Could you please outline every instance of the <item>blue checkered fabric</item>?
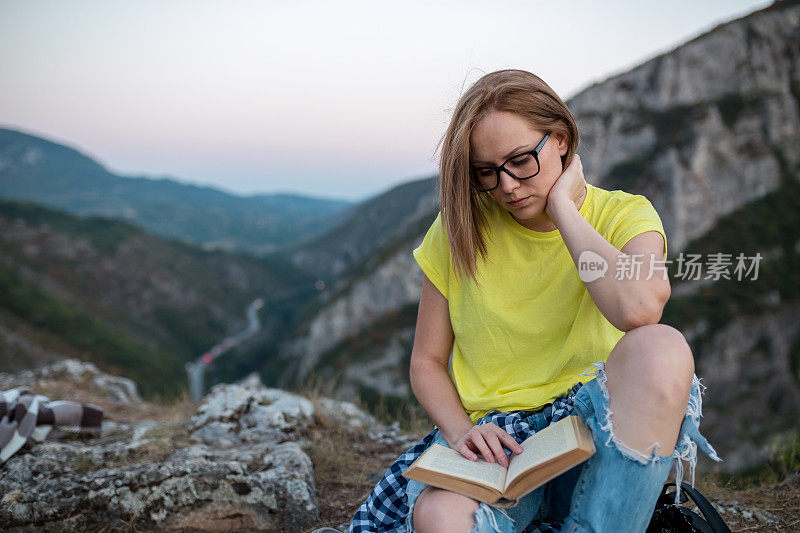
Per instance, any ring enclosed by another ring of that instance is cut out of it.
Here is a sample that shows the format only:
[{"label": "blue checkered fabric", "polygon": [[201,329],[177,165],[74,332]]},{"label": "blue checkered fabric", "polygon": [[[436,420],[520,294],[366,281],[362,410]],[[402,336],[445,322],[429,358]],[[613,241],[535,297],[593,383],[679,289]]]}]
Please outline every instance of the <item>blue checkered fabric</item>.
[{"label": "blue checkered fabric", "polygon": [[[384,533],[405,531],[405,521],[408,510],[406,491],[408,481],[402,474],[430,445],[434,439],[437,430],[433,430],[421,440],[402,454],[388,469],[356,512],[347,533],[379,532]],[[511,412],[491,411],[477,421],[476,425],[492,422],[507,432],[520,443],[535,433],[534,428],[526,420],[533,411],[515,411]],[[549,425],[575,413],[573,398],[583,383],[577,383],[569,392],[541,410]],[[558,525],[535,521],[525,529],[525,533],[542,533],[559,530],[552,528]]]}]

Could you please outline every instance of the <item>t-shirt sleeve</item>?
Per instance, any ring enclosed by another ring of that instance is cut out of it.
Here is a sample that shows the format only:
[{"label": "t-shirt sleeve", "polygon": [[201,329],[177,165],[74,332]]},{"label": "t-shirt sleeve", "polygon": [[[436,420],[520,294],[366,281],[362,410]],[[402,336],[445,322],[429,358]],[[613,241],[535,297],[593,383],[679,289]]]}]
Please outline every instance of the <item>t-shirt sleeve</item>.
[{"label": "t-shirt sleeve", "polygon": [[632,197],[623,201],[618,208],[613,218],[610,242],[619,250],[632,238],[647,231],[658,231],[664,239],[664,253],[667,254],[667,238],[660,217],[650,201],[642,195],[633,195]]},{"label": "t-shirt sleeve", "polygon": [[450,262],[450,252],[448,239],[443,227],[440,212],[427,232],[421,244],[413,250],[413,256],[427,277],[442,294],[446,298],[448,297]]}]

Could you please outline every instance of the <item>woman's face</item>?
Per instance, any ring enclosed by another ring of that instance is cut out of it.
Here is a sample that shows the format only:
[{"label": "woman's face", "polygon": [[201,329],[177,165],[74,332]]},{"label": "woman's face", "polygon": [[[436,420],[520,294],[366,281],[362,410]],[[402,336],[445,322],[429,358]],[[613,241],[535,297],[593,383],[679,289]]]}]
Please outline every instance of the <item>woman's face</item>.
[{"label": "woman's face", "polygon": [[[567,154],[568,146],[565,135],[553,131],[538,155],[540,167],[539,173],[529,179],[520,181],[501,171],[499,185],[489,192],[496,202],[510,213],[522,225],[535,231],[549,231],[556,228],[545,212],[546,202],[549,191],[562,173],[562,165],[561,156]],[[474,168],[483,165],[499,166],[513,156],[534,149],[547,132],[535,129],[521,116],[508,111],[491,111],[482,117],[475,125],[470,136],[471,163]]]}]

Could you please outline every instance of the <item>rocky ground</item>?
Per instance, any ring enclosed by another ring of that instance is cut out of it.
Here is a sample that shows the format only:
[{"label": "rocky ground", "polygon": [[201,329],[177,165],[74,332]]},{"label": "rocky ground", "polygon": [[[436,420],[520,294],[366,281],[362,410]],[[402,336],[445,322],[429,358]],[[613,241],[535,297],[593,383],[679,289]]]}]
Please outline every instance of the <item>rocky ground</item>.
[{"label": "rocky ground", "polygon": [[[352,404],[309,393],[306,397],[263,386],[255,376],[238,383],[214,387],[199,405],[185,400],[164,406],[141,401],[131,380],[105,375],[88,362],[68,361],[15,375],[0,374],[0,391],[25,384],[53,400],[72,400],[92,403],[104,409],[103,434],[97,437],[72,437],[27,444],[0,467],[0,529],[15,531],[275,531],[306,532],[325,524],[344,530],[353,513],[389,464],[428,430],[425,423],[415,423],[403,433],[398,424],[386,425]],[[800,475],[794,473],[781,482],[735,491],[709,477],[697,483],[719,509],[733,531],[800,531]]]}]

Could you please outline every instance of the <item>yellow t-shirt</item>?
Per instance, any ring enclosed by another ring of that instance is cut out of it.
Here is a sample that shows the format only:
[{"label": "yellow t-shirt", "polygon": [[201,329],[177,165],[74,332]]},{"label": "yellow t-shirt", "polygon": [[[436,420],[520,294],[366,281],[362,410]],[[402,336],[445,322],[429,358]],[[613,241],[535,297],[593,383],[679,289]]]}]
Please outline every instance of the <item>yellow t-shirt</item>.
[{"label": "yellow t-shirt", "polygon": [[[605,319],[591,298],[558,230],[538,233],[519,224],[507,210],[494,204],[488,215],[487,254],[485,261],[478,256],[477,271],[480,286],[458,277],[451,259],[449,245],[439,214],[413,255],[428,278],[447,299],[454,336],[449,374],[464,407],[473,422],[492,410],[506,411],[535,409],[566,393],[577,382],[591,379],[581,375],[593,362],[606,359],[616,343],[624,334]],[[608,241],[620,250],[633,236],[655,229],[666,239],[660,218],[648,199],[618,190],[608,191],[587,183],[587,196],[578,212]],[[605,275],[616,275],[611,268]]]}]

